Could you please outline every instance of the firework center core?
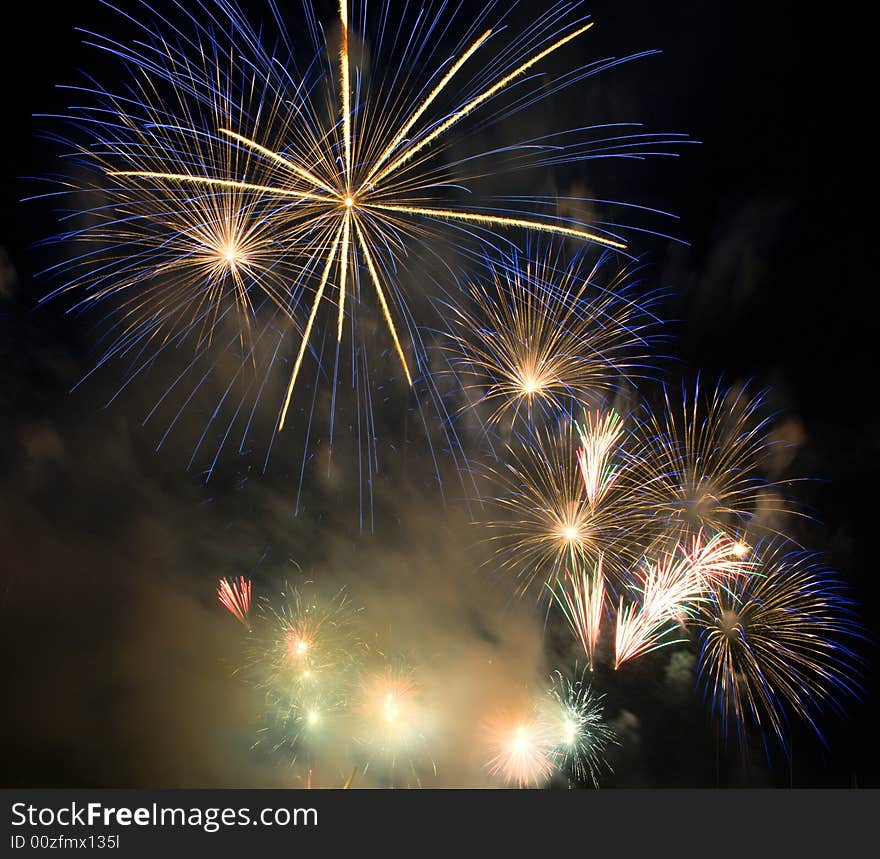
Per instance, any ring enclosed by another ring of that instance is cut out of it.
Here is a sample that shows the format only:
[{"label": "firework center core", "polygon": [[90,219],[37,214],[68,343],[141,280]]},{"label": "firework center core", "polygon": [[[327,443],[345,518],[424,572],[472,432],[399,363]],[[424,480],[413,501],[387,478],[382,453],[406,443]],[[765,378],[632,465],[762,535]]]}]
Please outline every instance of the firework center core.
[{"label": "firework center core", "polygon": [[525,395],[531,395],[539,391],[543,387],[543,383],[540,379],[530,376],[522,380],[522,390]]}]

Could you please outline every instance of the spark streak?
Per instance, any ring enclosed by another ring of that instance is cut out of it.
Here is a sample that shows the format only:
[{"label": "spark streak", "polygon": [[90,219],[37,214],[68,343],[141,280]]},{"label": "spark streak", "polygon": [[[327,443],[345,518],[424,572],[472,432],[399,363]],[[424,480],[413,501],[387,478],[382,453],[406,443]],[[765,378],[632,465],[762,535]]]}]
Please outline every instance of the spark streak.
[{"label": "spark streak", "polygon": [[594,654],[601,630],[601,625],[605,609],[605,583],[602,568],[602,558],[601,553],[591,575],[588,575],[583,563],[578,571],[570,570],[553,591],[556,600],[568,622],[582,646],[588,659],[588,667],[592,670],[594,666]]},{"label": "spark streak", "polygon": [[638,600],[624,605],[624,597],[620,596],[615,634],[615,669],[625,662],[682,640],[675,637],[676,628],[684,618],[692,617],[708,599],[711,587],[725,588],[730,582],[747,575],[746,565],[737,556],[735,543],[723,534],[717,534],[704,543],[700,534],[695,538],[690,548],[681,544],[675,552],[664,553],[656,563],[645,562],[634,590],[638,592]]},{"label": "spark streak", "polygon": [[577,452],[577,459],[583,478],[588,502],[592,505],[600,502],[609,489],[614,479],[614,471],[609,463],[609,456],[623,435],[623,427],[621,419],[615,412],[611,411],[605,415],[586,413],[586,427],[579,429],[581,445]]},{"label": "spark streak", "polygon": [[252,589],[252,582],[241,575],[236,583],[235,579],[220,578],[218,588],[218,598],[223,606],[250,631],[251,625],[248,615],[250,608]]},{"label": "spark streak", "polygon": [[516,69],[468,103],[417,144],[411,147],[374,178],[374,182],[378,182],[401,167],[421,150],[431,143],[484,102],[503,89],[516,78],[543,59],[592,27],[592,22],[578,29],[559,40],[521,65]]},{"label": "spark streak", "polygon": [[332,267],[335,258],[336,250],[343,229],[341,226],[337,231],[332,244],[312,307],[286,393],[279,420],[279,429],[283,428],[294,387],[304,355],[308,345],[308,335],[311,331]]}]

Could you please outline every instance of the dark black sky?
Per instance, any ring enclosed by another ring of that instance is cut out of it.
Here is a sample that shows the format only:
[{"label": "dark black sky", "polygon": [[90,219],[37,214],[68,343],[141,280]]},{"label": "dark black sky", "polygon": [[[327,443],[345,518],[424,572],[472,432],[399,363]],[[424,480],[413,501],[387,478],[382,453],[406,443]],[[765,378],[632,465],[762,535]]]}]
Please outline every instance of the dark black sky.
[{"label": "dark black sky", "polygon": [[[219,707],[235,650],[216,624],[211,587],[217,575],[257,572],[265,556],[280,567],[291,556],[317,564],[334,553],[314,532],[335,520],[327,511],[293,520],[285,506],[294,477],[288,470],[241,484],[235,468],[206,489],[174,450],[152,451],[156,440],[129,399],[102,411],[108,381],[67,393],[87,364],[84,331],[54,308],[33,310],[46,285],[33,277],[44,260],[32,244],[53,229],[45,206],[18,202],[36,188],[26,177],[53,172],[53,148],[36,139],[46,122],[31,115],[61,110],[65,99],[55,88],[90,60],[73,26],[88,27],[101,16],[88,2],[46,7],[21,2],[4,12],[2,139],[0,143],[0,473],[3,551],[1,609],[4,638],[6,785],[221,785],[235,780],[214,758],[221,744],[233,760],[247,760],[247,704],[238,702],[218,729],[198,727]],[[797,2],[657,2],[620,0],[590,4],[598,25],[591,37],[607,55],[659,47],[664,54],[602,76],[602,98],[655,130],[685,131],[701,143],[624,180],[619,195],[678,213],[675,231],[689,246],[652,242],[650,281],[674,291],[676,374],[754,381],[773,388],[771,402],[802,423],[804,442],[791,469],[814,479],[796,490],[820,521],[803,525],[800,535],[850,582],[872,635],[877,630],[876,498],[880,441],[875,371],[877,242],[874,236],[875,158],[868,128],[874,107],[870,27],[854,4],[839,4],[819,17]],[[867,693],[844,723],[828,722],[829,753],[808,736],[796,736],[793,766],[743,765],[735,754],[716,751],[702,710],[672,701],[661,690],[641,689],[639,753],[619,763],[613,784],[704,786],[716,785],[878,786],[876,651],[868,645]],[[374,537],[345,533],[344,545],[354,558]],[[555,104],[567,125],[576,100]],[[523,1],[521,21],[542,3]],[[187,627],[186,643],[173,644],[179,627]],[[242,783],[259,783],[251,768]],[[422,486],[404,488],[418,499]]]}]

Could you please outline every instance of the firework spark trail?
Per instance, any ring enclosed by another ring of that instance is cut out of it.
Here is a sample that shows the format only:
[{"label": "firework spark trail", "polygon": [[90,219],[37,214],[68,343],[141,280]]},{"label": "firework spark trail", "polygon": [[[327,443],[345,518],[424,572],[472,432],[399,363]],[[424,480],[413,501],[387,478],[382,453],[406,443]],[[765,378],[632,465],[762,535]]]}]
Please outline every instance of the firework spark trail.
[{"label": "firework spark trail", "polygon": [[694,588],[694,594],[686,595],[684,599],[695,599],[706,587],[722,585],[731,580],[751,574],[754,565],[747,559],[748,551],[744,544],[723,533],[716,533],[706,541],[702,531],[691,537],[690,542],[681,545],[680,550],[683,555],[682,563],[690,573],[681,577],[686,587]]},{"label": "firework spark trail", "polygon": [[392,315],[378,274],[375,267],[369,245],[359,222],[355,218],[354,223],[357,237],[372,281],[381,305],[385,320],[391,334],[400,361],[408,382],[412,386],[412,377],[394,324]]},{"label": "firework spark trail", "polygon": [[218,597],[221,604],[251,632],[252,627],[248,616],[250,610],[252,591],[252,585],[251,581],[242,576],[236,581],[230,578],[220,578],[218,586]]},{"label": "firework spark trail", "polygon": [[713,588],[697,619],[701,630],[699,681],[721,723],[725,737],[732,734],[746,746],[752,729],[757,729],[768,755],[770,736],[788,753],[790,719],[795,716],[811,726],[824,743],[817,719],[825,709],[841,714],[843,699],[860,696],[859,659],[849,647],[864,635],[853,611],[853,605],[838,579],[815,557],[778,539],[758,546],[753,553],[754,574],[737,578],[722,588]]},{"label": "firework spark trail", "polygon": [[[519,67],[469,102],[416,144],[412,145],[390,165],[384,169],[377,175],[370,174],[367,180],[375,184],[411,160],[416,153],[427,146],[484,102],[505,88],[517,77],[558,49],[591,28],[594,24],[590,23],[573,31],[519,66]],[[599,238],[600,243],[623,248],[623,243]],[[579,232],[582,238],[598,238],[582,231],[571,231],[572,233]],[[535,224],[536,227],[546,226],[550,232],[554,231],[552,225]]]},{"label": "firework spark trail", "polygon": [[673,617],[666,613],[656,614],[634,602],[624,603],[624,599],[621,595],[617,611],[614,642],[615,652],[614,668],[618,668],[627,661],[673,644],[680,643],[686,639],[672,637],[676,627]]},{"label": "firework spark trail", "polygon": [[350,197],[352,162],[351,98],[351,86],[350,81],[348,13],[348,0],[339,0],[339,13],[342,30],[342,41],[340,53],[340,72],[341,110],[343,126],[344,148],[345,158],[344,165],[345,195],[344,200],[347,206]]},{"label": "firework spark trail", "polygon": [[588,502],[592,506],[601,502],[614,480],[615,473],[609,461],[610,454],[623,435],[623,426],[621,418],[613,410],[605,414],[587,412],[585,416],[585,426],[579,429],[581,444],[577,451],[577,459],[583,479]]},{"label": "firework spark trail", "polygon": [[364,185],[371,184],[378,171],[405,140],[407,136],[422,115],[437,98],[454,76],[471,56],[486,40],[491,34],[492,30],[487,30],[454,62],[447,73],[422,103],[403,124],[392,140],[376,160],[364,180]]},{"label": "firework spark trail", "polygon": [[665,553],[654,565],[646,560],[633,588],[638,598],[625,604],[622,594],[619,600],[615,632],[615,669],[630,660],[683,640],[674,636],[677,627],[683,625],[683,620],[694,616],[701,604],[708,600],[712,586],[723,589],[736,580],[749,574],[736,548],[737,544],[724,534],[717,534],[704,543],[701,535],[696,536],[690,547],[681,545],[675,553]]},{"label": "firework spark trail", "polygon": [[344,231],[344,225],[336,231],[326,262],[321,279],[307,324],[287,390],[279,419],[279,430],[283,427],[293,390],[308,343],[308,336],[314,323],[318,308],[333,265],[340,236]]},{"label": "firework spark trail", "polygon": [[586,565],[582,565],[576,570],[570,570],[553,591],[556,601],[587,656],[589,669],[593,671],[595,650],[601,630],[601,625],[605,610],[606,591],[602,565],[602,555],[600,554],[591,574],[587,574]]}]

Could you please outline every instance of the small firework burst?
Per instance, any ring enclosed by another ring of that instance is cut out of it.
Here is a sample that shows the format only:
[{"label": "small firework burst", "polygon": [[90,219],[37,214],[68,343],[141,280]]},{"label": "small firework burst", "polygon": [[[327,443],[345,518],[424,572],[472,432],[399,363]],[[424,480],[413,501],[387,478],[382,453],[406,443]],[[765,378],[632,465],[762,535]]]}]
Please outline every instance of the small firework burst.
[{"label": "small firework burst", "polygon": [[490,756],[486,765],[489,774],[501,777],[506,784],[521,788],[544,786],[552,777],[555,767],[556,738],[551,727],[530,707],[524,712],[505,712],[497,714],[488,721],[487,728]]},{"label": "small firework burst", "polygon": [[241,623],[251,632],[252,627],[249,619],[252,591],[252,582],[241,575],[238,580],[231,578],[220,578],[218,586],[218,597],[221,604]]},{"label": "small firework burst", "polygon": [[609,769],[605,754],[608,745],[616,742],[615,733],[603,720],[602,696],[594,693],[583,674],[572,681],[559,672],[554,672],[548,689],[536,695],[527,706],[496,713],[487,723],[490,756],[486,765],[490,775],[498,776],[507,784],[521,788],[546,786],[556,774],[565,774],[568,779],[580,782],[589,780],[596,787],[601,770]]},{"label": "small firework burst", "polygon": [[701,531],[733,534],[761,526],[761,516],[771,511],[782,512],[774,487],[767,477],[768,456],[772,447],[771,420],[762,416],[764,399],[762,394],[753,395],[744,389],[703,388],[698,383],[690,394],[685,390],[677,403],[666,388],[661,408],[639,424],[634,433],[634,445],[628,450],[627,473],[646,530],[654,532],[659,545],[673,545]]},{"label": "small firework burst", "polygon": [[616,733],[604,722],[602,701],[605,696],[595,693],[592,689],[585,672],[573,680],[556,671],[553,676],[553,682],[545,703],[543,718],[551,734],[555,739],[554,753],[558,769],[569,774],[576,782],[590,781],[597,788],[601,771],[611,769],[605,756],[607,746],[617,743]]},{"label": "small firework burst", "polygon": [[357,629],[358,612],[343,589],[330,597],[323,597],[307,585],[302,588],[285,587],[278,603],[264,599],[259,602],[260,612],[252,634],[246,667],[247,673],[264,692],[269,731],[276,746],[287,745],[295,748],[298,742],[325,729],[329,721],[344,713],[350,701],[354,673],[364,654],[364,646]]},{"label": "small firework burst", "polygon": [[713,586],[723,590],[735,579],[747,576],[747,566],[737,555],[737,544],[724,534],[717,534],[705,541],[700,532],[687,544],[681,544],[675,552],[662,553],[656,563],[644,562],[630,589],[633,598],[628,603],[620,596],[615,633],[615,668],[636,657],[684,640],[679,633],[707,599]]},{"label": "small firework burst", "polygon": [[779,539],[752,550],[753,573],[711,589],[711,599],[704,603],[697,619],[701,629],[700,682],[721,722],[724,735],[735,734],[742,743],[747,743],[750,728],[756,728],[767,746],[766,732],[787,750],[790,718],[796,717],[810,725],[821,738],[817,717],[826,708],[840,713],[844,698],[859,695],[858,659],[848,646],[863,634],[840,582],[817,558]]},{"label": "small firework burst", "polygon": [[[584,478],[576,455],[575,434],[578,428],[566,416],[554,430],[535,430],[534,435],[511,442],[503,454],[505,461],[489,475],[501,491],[487,502],[504,516],[485,524],[502,567],[513,570],[521,578],[521,588],[524,592],[537,578],[550,588],[565,571],[582,563],[595,564],[603,557],[605,576],[624,577],[627,568],[639,558],[639,548],[632,535],[638,524],[628,492],[614,480],[608,462],[609,448],[601,456],[601,477],[597,477],[592,499],[585,493]],[[584,431],[588,433],[607,425],[600,419]]]},{"label": "small firework burst", "polygon": [[620,386],[647,372],[651,344],[658,321],[651,311],[651,297],[639,301],[630,295],[629,272],[615,267],[613,257],[603,252],[591,265],[586,254],[576,254],[572,262],[565,263],[560,249],[537,244],[522,260],[516,253],[509,262],[487,261],[488,277],[470,287],[473,311],[454,304],[449,309],[454,326],[451,362],[473,398],[472,406],[487,404],[489,424],[515,420],[520,413],[541,416],[557,412],[571,399],[596,407]]},{"label": "small firework burst", "polygon": [[612,410],[604,414],[600,412],[585,412],[585,423],[578,431],[581,443],[577,451],[576,456],[583,480],[587,500],[590,506],[594,506],[601,502],[613,485],[617,472],[611,461],[611,453],[618,445],[623,434],[623,428],[620,416]]},{"label": "small firework burst", "polygon": [[412,775],[418,782],[420,769],[428,753],[428,712],[423,693],[412,668],[402,664],[395,664],[379,671],[369,672],[361,676],[352,709],[355,738],[370,766],[388,776],[392,781]]}]

